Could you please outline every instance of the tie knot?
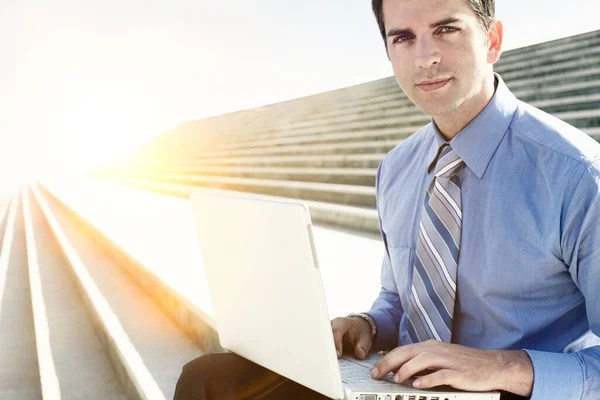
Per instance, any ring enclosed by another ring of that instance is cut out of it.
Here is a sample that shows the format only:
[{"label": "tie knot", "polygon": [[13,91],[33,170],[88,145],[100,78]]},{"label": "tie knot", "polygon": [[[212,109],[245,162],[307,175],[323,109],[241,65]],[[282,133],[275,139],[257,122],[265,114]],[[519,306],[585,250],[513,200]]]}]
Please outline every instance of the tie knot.
[{"label": "tie knot", "polygon": [[444,143],[440,148],[436,157],[430,166],[428,171],[431,171],[431,168],[435,166],[435,177],[444,177],[448,178],[458,171],[461,166],[463,165],[463,161],[452,148],[449,143]]}]

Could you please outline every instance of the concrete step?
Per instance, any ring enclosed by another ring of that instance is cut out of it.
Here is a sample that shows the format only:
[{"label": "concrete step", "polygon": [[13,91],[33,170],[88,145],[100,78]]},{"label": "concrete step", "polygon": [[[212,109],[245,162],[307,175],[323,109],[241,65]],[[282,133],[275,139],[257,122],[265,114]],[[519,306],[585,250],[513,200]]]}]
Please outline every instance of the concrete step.
[{"label": "concrete step", "polygon": [[[298,156],[294,155],[288,156],[262,156],[215,158],[185,160],[179,160],[169,164],[165,164],[165,166],[176,168],[187,167],[215,166],[237,166],[242,167],[246,166],[267,167],[273,166],[290,167],[323,168],[363,168],[376,169],[386,153],[373,153],[371,154],[354,154],[346,155],[342,154],[308,155]],[[152,171],[152,166],[143,166],[138,169],[143,170]],[[117,173],[121,170],[116,168],[113,172]]]},{"label": "concrete step", "polygon": [[103,345],[91,319],[78,292],[76,282],[50,228],[36,203],[31,204],[29,189],[24,189],[23,193],[27,254],[38,358],[43,397],[47,399],[106,399],[127,400],[126,393],[113,366],[106,348]]},{"label": "concrete step", "polygon": [[535,67],[535,75],[528,69],[505,72],[495,69],[500,73],[509,86],[511,82],[527,82],[527,80],[536,78],[537,77],[552,77],[553,75],[579,71],[581,71],[587,68],[593,68],[597,66],[600,59],[600,55],[596,54],[596,55],[580,58],[575,55],[570,59],[566,59],[561,62],[547,65],[543,64]]},{"label": "concrete step", "polygon": [[159,174],[133,173],[125,177],[136,179],[151,180],[158,182],[166,182],[181,183],[192,186],[216,188],[264,194],[275,196],[334,203],[352,206],[369,207],[375,208],[375,188],[370,186],[345,185],[324,183],[290,181],[244,178],[225,177],[173,174]]},{"label": "concrete step", "polygon": [[249,167],[215,166],[166,166],[147,172],[159,174],[180,174],[194,176],[220,176],[274,180],[283,180],[307,182],[333,183],[337,184],[367,186],[375,186],[376,168],[316,168],[268,167],[259,167],[255,166]]},{"label": "concrete step", "polygon": [[2,249],[0,256],[0,397],[4,399],[19,400],[36,400],[42,398],[38,365],[30,291],[28,275],[22,208],[18,191],[12,198],[7,220]]},{"label": "concrete step", "polygon": [[533,105],[548,113],[553,114],[561,112],[579,111],[600,109],[600,92],[599,93],[579,95],[563,98],[559,98],[535,101],[531,103]]},{"label": "concrete step", "polygon": [[111,357],[116,361],[115,366],[131,398],[165,399],[173,397],[176,382],[182,367],[186,362],[202,354],[194,342],[178,328],[174,322],[166,316],[158,306],[129,275],[115,265],[111,259],[94,241],[93,237],[81,234],[82,229],[72,217],[56,204],[45,199],[39,190],[34,186],[32,190],[54,234],[67,257],[92,313],[101,330],[106,346],[110,348]]},{"label": "concrete step", "polygon": [[[383,153],[388,152],[401,142],[399,140],[386,140],[372,141],[358,141],[346,143],[314,144],[293,145],[285,146],[258,148],[237,149],[203,154],[197,154],[189,155],[187,159],[192,160],[232,157],[247,156],[251,155],[256,156],[292,155],[331,154],[331,153],[348,155],[353,154]],[[179,160],[185,160],[184,155],[180,155]]]},{"label": "concrete step", "polygon": [[[311,200],[291,198],[306,203],[310,209],[312,221],[338,227],[380,234],[376,208],[372,207],[361,207]],[[200,187],[194,185],[170,182],[160,182],[155,180],[117,176],[113,177],[105,177],[101,179],[97,179],[98,182],[105,182],[122,185],[129,188],[136,188],[188,199],[191,193],[199,190],[216,193],[221,192],[235,192],[234,190]],[[290,197],[285,197],[266,195],[253,192],[243,191],[246,195],[259,198],[267,198],[272,199],[285,198],[290,199]]]},{"label": "concrete step", "polygon": [[541,43],[510,50],[502,54],[498,64],[511,63],[517,60],[527,59],[557,53],[579,49],[585,49],[600,45],[600,31],[595,30],[591,32]]},{"label": "concrete step", "polygon": [[515,96],[522,100],[535,105],[535,100],[544,100],[560,98],[568,98],[572,96],[596,94],[600,92],[600,79],[594,79],[596,80],[564,84],[560,83],[537,88],[520,88],[514,91]]},{"label": "concrete step", "polygon": [[503,65],[499,65],[496,69],[499,73],[504,73],[512,71],[521,70],[529,68],[534,73],[536,66],[541,65],[557,64],[565,61],[572,60],[575,56],[579,59],[594,58],[600,54],[600,46],[594,47],[588,48],[584,51],[578,49],[557,53],[551,53],[538,58],[533,58],[511,62]]}]

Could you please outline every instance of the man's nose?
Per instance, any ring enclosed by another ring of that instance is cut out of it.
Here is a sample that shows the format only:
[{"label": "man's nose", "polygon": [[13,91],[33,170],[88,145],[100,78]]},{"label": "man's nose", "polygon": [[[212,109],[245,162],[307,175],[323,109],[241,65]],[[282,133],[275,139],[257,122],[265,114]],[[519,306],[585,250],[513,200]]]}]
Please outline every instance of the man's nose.
[{"label": "man's nose", "polygon": [[428,39],[422,38],[416,42],[416,51],[415,66],[420,68],[427,69],[431,67],[440,63],[441,59],[441,55],[439,49],[436,45],[433,39]]}]

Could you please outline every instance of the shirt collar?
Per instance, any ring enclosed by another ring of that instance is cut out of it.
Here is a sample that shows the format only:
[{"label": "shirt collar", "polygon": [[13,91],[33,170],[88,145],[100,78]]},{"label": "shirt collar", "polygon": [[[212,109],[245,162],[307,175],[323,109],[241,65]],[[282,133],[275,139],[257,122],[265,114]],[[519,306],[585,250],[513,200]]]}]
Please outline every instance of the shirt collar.
[{"label": "shirt collar", "polygon": [[[499,74],[493,73],[498,83],[493,97],[483,110],[449,142],[452,148],[478,178],[482,178],[492,157],[510,125],[517,108],[517,99],[505,84]],[[434,134],[436,147],[430,154],[430,163],[434,159],[440,146],[446,142],[432,118],[431,124]]]}]

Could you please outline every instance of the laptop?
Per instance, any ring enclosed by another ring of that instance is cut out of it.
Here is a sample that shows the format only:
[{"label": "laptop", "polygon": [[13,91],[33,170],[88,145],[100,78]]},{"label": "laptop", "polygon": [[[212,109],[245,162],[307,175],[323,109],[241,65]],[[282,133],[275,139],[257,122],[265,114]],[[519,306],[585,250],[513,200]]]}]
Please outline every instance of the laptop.
[{"label": "laptop", "polygon": [[360,400],[500,400],[500,392],[462,392],[449,387],[440,387],[428,390],[418,390],[412,387],[412,380],[399,384],[392,381],[392,372],[379,380],[370,377],[370,367],[385,355],[380,352],[370,354],[362,361],[350,355],[337,356],[312,234],[312,226],[309,209],[305,203],[282,199],[271,199],[263,196],[207,189],[194,191],[190,197],[204,268],[220,341],[222,347],[302,385],[333,399]]}]

